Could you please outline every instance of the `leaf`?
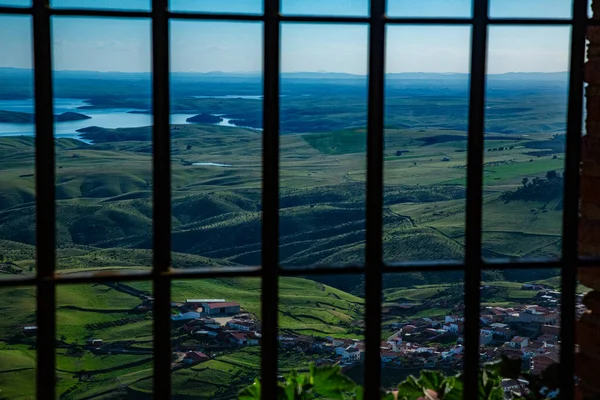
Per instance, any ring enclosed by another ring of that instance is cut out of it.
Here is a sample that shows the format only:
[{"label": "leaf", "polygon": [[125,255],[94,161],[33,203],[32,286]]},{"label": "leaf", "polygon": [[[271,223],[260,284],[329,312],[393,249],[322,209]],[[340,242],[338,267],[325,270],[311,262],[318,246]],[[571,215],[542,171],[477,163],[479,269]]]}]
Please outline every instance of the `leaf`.
[{"label": "leaf", "polygon": [[481,372],[479,382],[479,400],[504,400],[504,392],[500,386],[501,378],[495,373],[493,371],[489,372],[484,368]]},{"label": "leaf", "polygon": [[294,385],[288,384],[287,383],[283,386],[280,386],[279,395],[278,397],[281,399],[291,400],[295,400],[296,398],[296,389]]},{"label": "leaf", "polygon": [[381,400],[395,400],[394,395],[391,393],[382,393],[381,396]]},{"label": "leaf", "polygon": [[[364,388],[361,386],[357,385],[355,389],[355,393],[353,397],[352,396],[352,400],[364,400]],[[393,400],[393,396],[392,399],[390,400]]]},{"label": "leaf", "polygon": [[310,383],[312,386],[315,393],[328,398],[343,400],[344,398],[343,394],[354,390],[356,386],[356,383],[348,377],[342,374],[340,366],[331,366],[319,367],[311,366],[310,371]]},{"label": "leaf", "polygon": [[502,366],[503,360],[498,360],[500,361],[495,361],[489,362],[484,364],[484,369],[491,373],[493,373],[500,374]]},{"label": "leaf", "polygon": [[437,392],[445,378],[441,372],[437,371],[423,370],[420,374],[419,383],[422,389],[431,389]]},{"label": "leaf", "polygon": [[398,386],[398,400],[412,400],[417,398],[423,395],[423,390],[418,380],[414,376],[410,376]]},{"label": "leaf", "polygon": [[256,379],[253,384],[241,390],[238,396],[238,400],[261,400],[261,385],[260,380]]},{"label": "leaf", "polygon": [[463,400],[463,383],[460,375],[455,376],[447,378],[442,384],[442,391],[440,391],[441,398],[445,400]]}]

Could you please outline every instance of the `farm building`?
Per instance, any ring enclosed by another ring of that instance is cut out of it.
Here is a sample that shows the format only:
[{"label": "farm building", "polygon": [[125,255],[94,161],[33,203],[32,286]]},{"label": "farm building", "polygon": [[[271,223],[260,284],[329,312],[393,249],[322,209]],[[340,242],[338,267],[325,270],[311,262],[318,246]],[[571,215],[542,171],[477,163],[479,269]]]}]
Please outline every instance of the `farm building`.
[{"label": "farm building", "polygon": [[198,363],[200,362],[209,360],[209,357],[205,354],[201,352],[197,351],[190,351],[186,354],[185,358],[185,362],[192,364]]},{"label": "farm building", "polygon": [[205,303],[204,308],[204,312],[209,315],[228,315],[235,314],[240,312],[241,308],[239,304],[235,302],[219,302],[217,303]]},{"label": "farm building", "polygon": [[24,326],[23,328],[23,332],[27,335],[36,335],[38,330],[37,326]]},{"label": "farm building", "polygon": [[224,299],[186,299],[186,303],[185,304],[186,306],[195,307],[202,307],[207,303],[223,303],[227,301]]},{"label": "farm building", "polygon": [[180,313],[176,315],[172,315],[171,318],[174,321],[188,321],[200,318],[200,314],[196,312],[189,312],[185,313]]}]

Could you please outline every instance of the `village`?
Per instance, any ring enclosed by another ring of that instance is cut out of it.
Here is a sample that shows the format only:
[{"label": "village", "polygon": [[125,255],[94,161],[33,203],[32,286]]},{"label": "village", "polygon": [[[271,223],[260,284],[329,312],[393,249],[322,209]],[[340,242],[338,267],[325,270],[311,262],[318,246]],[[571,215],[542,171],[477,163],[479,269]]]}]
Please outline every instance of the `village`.
[{"label": "village", "polygon": [[[523,370],[538,374],[550,365],[559,361],[560,349],[560,292],[533,285],[523,285],[522,290],[534,290],[538,292],[534,299],[534,304],[522,304],[509,307],[489,306],[480,308],[480,356],[482,362],[492,361],[504,356],[523,359]],[[222,299],[188,299],[184,304],[173,304],[176,313],[171,317],[176,329],[193,338],[174,345],[174,367],[203,362],[211,358],[210,349],[222,350],[231,347],[261,345],[261,325],[256,317],[243,311],[240,304]],[[382,327],[395,332],[380,344],[383,368],[413,369],[418,368],[461,370],[464,350],[463,344],[464,318],[459,308],[454,314],[433,318],[411,318],[401,322],[395,322]],[[297,353],[310,355],[316,364],[336,364],[347,370],[359,365],[364,358],[365,344],[362,338],[338,338],[331,336],[322,337],[302,335],[289,331],[282,330],[278,338],[282,349],[292,350]],[[579,312],[584,310],[579,295],[577,305]]]},{"label": "village", "polygon": [[[508,306],[482,306],[480,310],[480,359],[482,363],[498,359],[502,356],[522,359],[522,370],[539,374],[550,365],[559,361],[560,347],[560,293],[547,288],[525,284],[520,290],[537,292],[530,303]],[[184,302],[171,302],[172,313],[171,318],[173,351],[172,370],[192,367],[248,346],[261,346],[261,323],[256,316],[244,310],[240,303],[223,299],[188,299]],[[382,367],[390,372],[405,370],[413,373],[421,369],[442,369],[448,372],[457,372],[462,369],[464,352],[464,304],[459,304],[452,309],[452,313],[440,317],[401,318],[384,322],[382,330],[393,333],[379,343]],[[361,366],[365,353],[365,344],[362,337],[311,336],[299,334],[291,330],[281,329],[278,338],[282,351],[288,351],[301,356],[298,360],[306,360],[306,364],[296,366],[300,370],[306,368],[309,361],[319,365],[333,364],[341,366],[345,372]],[[95,354],[109,354],[119,352],[134,354],[152,354],[152,349],[140,350],[134,346],[117,348],[114,343],[104,342],[101,338],[89,337],[85,349]],[[136,307],[136,312],[150,312],[153,305],[153,297],[147,296],[140,305]],[[22,331],[28,336],[35,335],[36,326],[25,326]],[[577,295],[577,313],[583,313],[582,295]],[[482,285],[481,289],[484,294],[487,287]]]}]

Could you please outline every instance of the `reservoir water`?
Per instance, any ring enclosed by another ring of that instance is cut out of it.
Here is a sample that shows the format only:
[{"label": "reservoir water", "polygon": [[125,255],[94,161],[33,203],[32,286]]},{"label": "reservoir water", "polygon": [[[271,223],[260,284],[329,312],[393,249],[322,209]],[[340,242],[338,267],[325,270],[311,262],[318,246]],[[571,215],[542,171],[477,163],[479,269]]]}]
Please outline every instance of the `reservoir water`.
[{"label": "reservoir water", "polygon": [[[55,137],[79,138],[78,129],[94,126],[105,128],[124,128],[148,126],[152,125],[153,121],[152,115],[131,113],[135,109],[127,108],[91,109],[77,109],[88,104],[81,99],[55,98],[54,103],[54,114],[60,114],[66,112],[77,112],[91,117],[91,119],[55,123]],[[26,123],[0,123],[0,136],[34,136],[34,124]],[[22,100],[0,100],[0,110],[17,112],[34,113],[34,103],[32,99]],[[171,114],[171,124],[189,124],[186,120],[196,114]],[[227,118],[216,125],[234,127]]]},{"label": "reservoir water", "polygon": [[226,167],[230,167],[233,165],[227,164],[218,163],[210,162],[196,162],[191,164],[194,166],[209,166]]},{"label": "reservoir water", "polygon": [[261,95],[222,95],[220,96],[193,96],[194,98],[201,99],[237,99],[256,100],[263,100],[263,96]]}]

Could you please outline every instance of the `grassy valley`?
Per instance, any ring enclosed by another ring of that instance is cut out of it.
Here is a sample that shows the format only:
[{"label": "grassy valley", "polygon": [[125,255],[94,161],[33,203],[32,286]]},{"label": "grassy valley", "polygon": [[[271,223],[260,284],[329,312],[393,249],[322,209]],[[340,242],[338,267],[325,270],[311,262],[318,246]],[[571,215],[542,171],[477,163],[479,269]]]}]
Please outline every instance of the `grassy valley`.
[{"label": "grassy valley", "polygon": [[[206,77],[199,83],[184,74],[173,78],[172,111],[197,115],[196,124],[173,124],[170,131],[172,182],[172,267],[176,269],[261,265],[262,168],[261,101],[248,98],[260,90],[260,80],[230,77],[217,82]],[[280,154],[280,263],[285,267],[362,264],[365,256],[366,170],[365,81],[357,78],[319,82],[299,76],[286,76],[282,82]],[[383,257],[386,262],[460,260],[464,258],[466,189],[466,88],[461,79],[445,83],[443,95],[430,88],[433,82],[389,77],[385,136]],[[78,130],[79,140],[60,136],[56,140],[57,273],[147,270],[152,264],[152,134],[150,126],[110,129],[94,126],[93,116],[89,127]],[[561,244],[562,174],[564,162],[563,120],[558,110],[565,104],[555,88],[536,83],[523,92],[516,84],[491,83],[485,146],[483,225],[483,253],[486,258],[559,257]],[[59,399],[145,399],[152,393],[152,283],[132,282],[125,284],[68,285],[57,288],[57,378]],[[279,316],[281,336],[299,339],[299,347],[281,345],[280,370],[303,369],[311,361],[328,362],[330,354],[310,347],[311,343],[356,341],[363,336],[364,279],[363,275],[280,278]],[[261,349],[255,344],[239,345],[228,338],[202,337],[185,322],[172,318],[174,399],[229,399],[258,375]],[[0,137],[0,278],[35,274],[35,143],[31,136]],[[0,398],[25,399],[34,397],[35,337],[23,328],[36,326],[34,288],[0,288]],[[383,340],[396,333],[398,326],[420,318],[439,318],[463,310],[463,273],[440,274],[424,272],[385,276]],[[57,73],[57,95],[86,100],[82,113],[117,107],[144,113],[151,109],[146,75],[133,81],[108,74],[105,82]],[[260,281],[254,278],[175,281],[172,286],[173,316],[196,312],[188,299],[222,299],[240,305],[239,317],[260,325]],[[485,306],[526,305],[537,293],[521,290],[524,282],[555,290],[560,284],[556,271],[488,271],[482,276],[488,289]],[[4,97],[28,96],[16,77]],[[189,352],[202,351],[202,362],[186,362]],[[227,333],[224,317],[214,332]],[[212,124],[229,118],[236,127]],[[391,384],[399,379],[394,371],[384,379]],[[203,93],[225,98],[193,97]]]}]

